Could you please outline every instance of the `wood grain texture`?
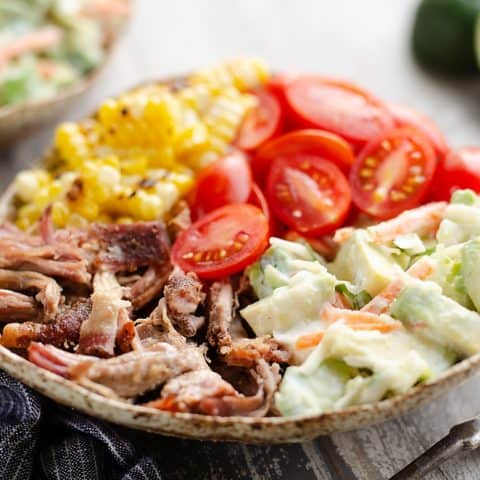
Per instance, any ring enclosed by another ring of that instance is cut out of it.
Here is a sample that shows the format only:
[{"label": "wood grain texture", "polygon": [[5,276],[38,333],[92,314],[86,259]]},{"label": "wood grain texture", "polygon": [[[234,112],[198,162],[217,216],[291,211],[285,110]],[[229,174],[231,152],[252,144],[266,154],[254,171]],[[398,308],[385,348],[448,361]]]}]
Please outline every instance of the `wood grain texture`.
[{"label": "wood grain texture", "polygon": [[[452,145],[478,144],[480,137],[480,82],[476,79],[452,79],[433,77],[418,68],[410,56],[409,35],[416,0],[389,1],[379,0],[338,0],[334,2],[314,0],[176,0],[172,2],[153,0],[137,0],[137,11],[130,30],[99,83],[75,109],[65,112],[63,119],[79,118],[89,113],[99,101],[143,80],[176,74],[235,55],[252,54],[266,58],[274,68],[317,72],[350,79],[369,88],[386,100],[411,104],[432,117],[441,127]],[[163,467],[166,479],[222,479],[385,480],[444,435],[453,424],[480,413],[480,380],[476,378],[439,400],[399,419],[351,433],[343,433],[303,444],[266,447],[176,440],[126,431],[141,447],[155,456]],[[5,186],[19,168],[30,165],[51,141],[53,129],[51,125],[9,151],[0,152],[1,164],[0,186]],[[480,478],[480,452],[474,452],[465,457],[452,460],[424,480],[476,480]]]}]

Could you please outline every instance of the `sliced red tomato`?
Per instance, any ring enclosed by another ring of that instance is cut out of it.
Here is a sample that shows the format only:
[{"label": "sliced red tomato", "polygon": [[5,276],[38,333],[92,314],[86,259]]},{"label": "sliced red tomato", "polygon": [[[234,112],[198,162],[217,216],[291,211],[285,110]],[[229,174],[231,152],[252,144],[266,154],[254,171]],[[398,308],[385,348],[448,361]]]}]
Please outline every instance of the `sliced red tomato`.
[{"label": "sliced red tomato", "polygon": [[219,207],[229,204],[247,202],[251,192],[252,184],[252,176],[249,162],[245,154],[240,151],[233,151],[215,162],[209,165],[199,173],[195,187],[190,196],[190,201],[193,218],[197,219]]},{"label": "sliced red tomato", "polygon": [[249,151],[254,150],[281,131],[283,120],[282,109],[279,100],[265,89],[261,89],[254,92],[257,98],[258,102],[257,106],[246,116],[241,126],[237,137],[235,141],[235,145],[240,148]]},{"label": "sliced red tomato", "polygon": [[351,147],[347,142],[337,135],[322,130],[312,129],[304,129],[291,132],[274,139],[263,146],[252,160],[252,168],[255,178],[260,185],[264,184],[271,164],[275,158],[297,154],[314,155],[333,162],[344,172],[348,172],[355,159]]},{"label": "sliced red tomato", "polygon": [[315,235],[330,232],[343,223],[349,209],[351,198],[349,184],[341,170],[334,164],[315,155],[301,154],[278,157],[273,163],[267,181],[267,199],[274,214],[283,222],[291,228],[301,233]]},{"label": "sliced red tomato", "polygon": [[341,136],[356,146],[361,146],[374,138],[384,131],[393,127],[394,123],[391,115],[381,102],[368,92],[352,84],[337,80],[313,76],[300,76],[286,87],[286,98],[290,108],[301,125],[308,127],[314,127],[329,131]]},{"label": "sliced red tomato", "polygon": [[434,147],[439,160],[443,160],[449,149],[447,142],[443,134],[435,123],[428,117],[410,107],[398,104],[386,104],[395,121],[398,126],[412,126],[422,132],[427,136]]},{"label": "sliced red tomato", "polygon": [[456,190],[468,188],[480,193],[480,148],[476,147],[465,147],[454,151],[450,152],[439,166],[435,175],[431,190],[431,198],[434,200],[444,200],[449,201],[452,193]]},{"label": "sliced red tomato", "polygon": [[241,271],[247,266],[255,261],[263,252],[267,246],[269,228],[267,219],[261,210],[254,206],[246,204],[234,204],[225,206],[211,212],[180,234],[172,248],[172,256],[173,262],[185,271],[191,271],[197,273],[200,277],[210,279],[221,278]]},{"label": "sliced red tomato", "polygon": [[265,216],[269,220],[270,218],[270,212],[267,201],[263,193],[256,183],[253,183],[250,197],[248,203],[258,207],[262,210]]},{"label": "sliced red tomato", "polygon": [[353,201],[358,208],[368,214],[381,219],[390,218],[407,209],[412,208],[418,204],[426,194],[431,182],[436,166],[435,152],[428,138],[421,132],[411,127],[400,127],[384,133],[368,144],[360,153],[352,168],[350,175]]}]

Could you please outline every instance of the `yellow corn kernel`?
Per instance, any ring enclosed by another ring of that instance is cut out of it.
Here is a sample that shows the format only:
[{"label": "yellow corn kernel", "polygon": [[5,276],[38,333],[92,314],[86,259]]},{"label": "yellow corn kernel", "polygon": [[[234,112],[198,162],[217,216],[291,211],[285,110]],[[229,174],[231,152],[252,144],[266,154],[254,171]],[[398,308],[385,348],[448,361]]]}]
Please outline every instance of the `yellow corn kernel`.
[{"label": "yellow corn kernel", "polygon": [[269,76],[268,68],[265,62],[257,58],[236,58],[219,64],[210,68],[204,69],[196,72],[189,79],[192,84],[201,84],[207,86],[214,91],[223,88],[232,86],[242,91],[248,90],[258,87],[267,81]]},{"label": "yellow corn kernel", "polygon": [[85,219],[89,221],[93,221],[98,217],[99,213],[99,208],[98,204],[94,201],[90,199],[85,199],[80,202],[71,202],[70,207],[72,211]]},{"label": "yellow corn kernel", "polygon": [[147,169],[148,165],[148,159],[146,155],[137,155],[123,159],[122,159],[120,167],[122,174],[127,175],[143,175]]},{"label": "yellow corn kernel", "polygon": [[132,211],[132,215],[136,215],[142,220],[148,221],[162,218],[165,213],[165,199],[155,194],[150,194],[142,190],[138,190],[133,198],[130,199]]},{"label": "yellow corn kernel", "polygon": [[72,213],[69,218],[68,223],[68,225],[78,228],[86,228],[88,225],[88,220],[80,215],[76,213]]},{"label": "yellow corn kernel", "polygon": [[116,221],[120,224],[132,224],[134,221],[132,217],[122,216],[123,217],[118,217]]},{"label": "yellow corn kernel", "polygon": [[195,179],[193,172],[189,169],[184,168],[184,169],[176,171],[169,172],[168,176],[164,183],[171,182],[176,188],[180,196],[184,195],[193,187]]},{"label": "yellow corn kernel", "polygon": [[43,209],[38,208],[37,204],[28,204],[21,207],[17,210],[17,214],[16,223],[18,227],[22,229],[26,229],[30,227],[38,221],[43,211]]},{"label": "yellow corn kernel", "polygon": [[90,149],[88,142],[79,125],[74,123],[64,123],[57,128],[55,136],[55,146],[62,160],[64,160],[69,165],[74,168],[80,162],[89,155]]},{"label": "yellow corn kernel", "polygon": [[46,171],[39,169],[33,169],[31,170],[26,170],[19,173],[14,180],[15,191],[18,198],[25,203],[33,201],[33,200],[38,193],[40,189],[50,181],[50,176]]},{"label": "yellow corn kernel", "polygon": [[70,215],[70,211],[66,204],[60,201],[57,201],[52,203],[52,220],[54,225],[58,228],[62,228],[66,226]]}]

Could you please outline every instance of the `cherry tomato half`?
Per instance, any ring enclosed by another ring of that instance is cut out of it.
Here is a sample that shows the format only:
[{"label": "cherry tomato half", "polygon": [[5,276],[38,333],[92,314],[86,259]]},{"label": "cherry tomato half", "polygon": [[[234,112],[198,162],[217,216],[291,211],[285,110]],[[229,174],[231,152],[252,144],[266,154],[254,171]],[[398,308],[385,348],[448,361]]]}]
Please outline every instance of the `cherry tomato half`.
[{"label": "cherry tomato half", "polygon": [[449,149],[446,139],[436,124],[427,116],[407,106],[396,104],[387,104],[387,107],[394,119],[397,126],[411,126],[423,132],[429,139],[435,149],[438,160],[443,160]]},{"label": "cherry tomato half", "polygon": [[436,166],[436,162],[434,150],[427,137],[421,132],[410,127],[401,127],[389,131],[381,135],[365,146],[355,161],[350,174],[350,181],[352,188],[352,198],[355,205],[364,212],[377,218],[384,219],[392,217],[407,209],[412,208],[418,204],[426,194],[431,182]]},{"label": "cherry tomato half", "polygon": [[252,186],[252,176],[249,162],[245,154],[239,151],[233,151],[215,162],[209,165],[199,173],[196,184],[190,196],[190,200],[192,215],[194,219],[200,218],[207,213],[227,204],[240,203],[245,203],[249,198]]},{"label": "cherry tomato half", "polygon": [[263,88],[254,92],[257,98],[258,104],[246,117],[242,123],[237,137],[235,141],[235,145],[240,148],[249,151],[253,150],[257,148],[266,141],[273,137],[281,131],[283,120],[282,109],[280,103],[275,96]]},{"label": "cherry tomato half", "polygon": [[382,132],[394,126],[393,118],[381,102],[368,92],[352,84],[337,80],[311,76],[301,76],[289,84],[286,88],[286,96],[289,106],[301,125],[319,128],[340,135],[355,146],[362,146],[377,136]]},{"label": "cherry tomato half", "polygon": [[256,183],[253,183],[251,193],[249,198],[248,203],[258,207],[262,210],[267,220],[270,220],[271,214],[270,216],[270,211],[265,197],[263,193]]},{"label": "cherry tomato half", "polygon": [[480,148],[476,147],[465,147],[454,151],[450,152],[439,166],[435,175],[431,190],[431,196],[432,200],[444,200],[449,201],[452,193],[456,190],[468,188],[480,193]]},{"label": "cherry tomato half", "polygon": [[303,154],[314,155],[333,162],[344,172],[348,172],[355,159],[351,148],[349,144],[339,136],[323,130],[311,129],[304,129],[291,132],[272,140],[263,146],[252,160],[252,169],[255,178],[260,185],[264,184],[271,164],[275,158],[297,154]]},{"label": "cherry tomato half", "polygon": [[274,214],[283,222],[291,228],[302,233],[314,235],[330,232],[343,223],[349,209],[351,200],[350,188],[347,180],[339,168],[334,164],[315,155],[301,154],[278,157],[273,163],[267,181],[267,199]]},{"label": "cherry tomato half", "polygon": [[247,266],[255,261],[263,252],[267,246],[269,228],[267,219],[261,210],[254,206],[246,204],[236,204],[222,207],[211,212],[180,234],[172,248],[172,259],[174,263],[184,270],[195,272],[202,278],[212,279],[221,278],[241,271]]}]

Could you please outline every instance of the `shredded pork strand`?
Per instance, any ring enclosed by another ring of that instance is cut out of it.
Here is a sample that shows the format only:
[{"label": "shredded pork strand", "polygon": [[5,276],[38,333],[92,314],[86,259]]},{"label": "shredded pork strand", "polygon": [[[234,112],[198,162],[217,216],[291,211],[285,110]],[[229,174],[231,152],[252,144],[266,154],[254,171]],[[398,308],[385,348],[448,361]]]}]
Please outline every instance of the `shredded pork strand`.
[{"label": "shredded pork strand", "polygon": [[130,302],[122,299],[123,295],[123,289],[118,282],[114,274],[110,272],[100,272],[95,275],[93,283],[93,294],[91,295],[92,305],[92,310],[87,320],[82,323],[80,330],[79,353],[94,355],[101,357],[110,357],[114,355],[115,341],[117,336],[119,320],[119,315],[130,307]]},{"label": "shredded pork strand", "polygon": [[218,374],[210,370],[204,370],[186,373],[169,381],[162,390],[160,399],[147,403],[146,406],[165,410],[198,413],[211,415],[228,416],[240,415],[245,416],[264,416],[271,408],[273,396],[281,379],[278,365],[269,366],[263,359],[257,363],[256,368],[252,373],[257,383],[257,393],[252,396],[246,396],[236,391],[232,385],[227,382]]},{"label": "shredded pork strand", "polygon": [[87,360],[72,367],[69,371],[71,377],[81,383],[85,380],[102,385],[110,389],[118,395],[125,398],[132,398],[154,389],[169,380],[185,372],[204,368],[205,362],[201,350],[197,348],[190,348],[187,352],[166,343],[157,343],[148,350],[131,352],[109,359],[91,361]]},{"label": "shredded pork strand", "polygon": [[209,317],[207,331],[207,340],[210,345],[218,348],[219,352],[223,354],[229,351],[232,341],[229,331],[229,327],[232,321],[234,301],[232,286],[228,280],[221,280],[213,283],[210,288],[208,301],[209,307]]},{"label": "shredded pork strand", "polygon": [[205,317],[195,315],[196,310],[204,301],[206,297],[205,293],[202,291],[203,287],[195,273],[185,273],[177,267],[176,267],[169,277],[164,292],[168,314],[177,330],[186,337],[193,337],[205,323]]},{"label": "shredded pork strand", "polygon": [[46,318],[53,318],[58,311],[62,296],[61,297],[62,289],[57,282],[53,279],[40,273],[28,271],[19,271],[0,269],[0,288],[23,292],[34,289],[39,291],[35,298],[43,305]]},{"label": "shredded pork strand", "polygon": [[132,303],[134,310],[139,310],[160,296],[171,272],[171,266],[169,262],[165,262],[164,264],[151,266],[146,271],[137,281],[130,286],[128,297]]},{"label": "shredded pork strand", "polygon": [[19,321],[37,320],[41,315],[41,309],[35,300],[24,294],[4,289],[0,289],[0,323]]}]

